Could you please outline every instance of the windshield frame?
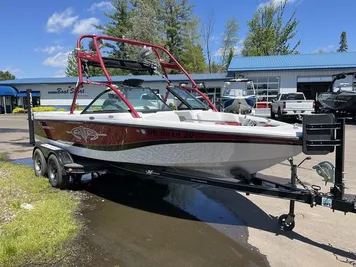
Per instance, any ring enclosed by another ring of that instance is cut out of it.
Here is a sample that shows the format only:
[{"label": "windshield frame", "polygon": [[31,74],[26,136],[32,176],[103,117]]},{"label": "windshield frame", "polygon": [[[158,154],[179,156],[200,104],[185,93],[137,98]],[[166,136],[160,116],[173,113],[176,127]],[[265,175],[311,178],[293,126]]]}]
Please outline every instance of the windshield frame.
[{"label": "windshield frame", "polygon": [[[183,104],[189,109],[192,110],[209,110],[209,105],[204,104],[204,103],[193,95],[190,91],[195,91],[194,89],[186,87],[176,86],[167,86],[167,91],[169,91],[174,96],[178,98],[181,102],[181,103],[179,106]],[[181,95],[177,92],[175,90],[181,91],[185,93],[185,94],[193,99],[195,99],[193,100],[201,106],[199,107],[194,107],[185,99],[184,99],[182,95]],[[197,94],[199,94],[198,91]]]},{"label": "windshield frame", "polygon": [[[123,111],[117,110],[98,110],[88,111],[89,108],[103,95],[109,92],[114,92],[117,96],[121,97],[119,95],[110,88],[107,88],[97,95],[84,109],[80,114],[84,114],[109,113],[132,113],[132,110],[128,108],[125,112]],[[158,102],[159,100],[161,104],[167,108],[168,109],[162,110],[163,109],[145,110],[138,110],[133,106],[136,111],[143,113],[151,113],[168,111],[172,111],[172,110],[160,96],[156,93],[149,87],[133,87],[125,86],[121,88],[120,89],[118,89],[123,91],[129,89],[134,90],[141,89],[146,89],[156,96]],[[131,102],[129,98],[128,97],[129,102]],[[121,93],[125,94],[124,92]]]}]

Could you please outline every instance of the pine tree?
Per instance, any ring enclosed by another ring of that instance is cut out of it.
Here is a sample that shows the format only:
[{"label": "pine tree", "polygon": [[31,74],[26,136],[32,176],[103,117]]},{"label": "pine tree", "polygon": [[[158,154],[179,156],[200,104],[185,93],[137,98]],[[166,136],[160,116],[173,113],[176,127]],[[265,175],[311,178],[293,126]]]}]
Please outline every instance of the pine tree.
[{"label": "pine tree", "polygon": [[341,52],[347,52],[348,48],[347,41],[347,35],[345,31],[343,31],[340,36],[340,44],[339,42],[340,46],[339,49],[336,51]]}]

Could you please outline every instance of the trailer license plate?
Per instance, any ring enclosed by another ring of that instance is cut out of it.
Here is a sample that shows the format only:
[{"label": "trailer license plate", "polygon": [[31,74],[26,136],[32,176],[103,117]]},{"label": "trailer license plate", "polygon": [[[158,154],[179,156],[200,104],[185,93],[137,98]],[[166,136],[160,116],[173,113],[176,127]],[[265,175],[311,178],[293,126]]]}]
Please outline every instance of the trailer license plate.
[{"label": "trailer license plate", "polygon": [[322,197],[321,204],[322,206],[331,208],[332,206],[332,199]]}]

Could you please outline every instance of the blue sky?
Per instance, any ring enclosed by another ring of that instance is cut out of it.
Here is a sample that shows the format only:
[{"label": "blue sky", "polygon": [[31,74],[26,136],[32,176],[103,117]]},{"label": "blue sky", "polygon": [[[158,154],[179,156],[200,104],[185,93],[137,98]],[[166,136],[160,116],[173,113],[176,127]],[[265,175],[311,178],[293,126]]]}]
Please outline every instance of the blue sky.
[{"label": "blue sky", "polygon": [[[34,77],[48,77],[63,76],[68,52],[72,50],[79,35],[83,33],[94,33],[93,23],[105,23],[107,19],[102,12],[110,8],[109,1],[93,0],[68,0],[54,1],[34,0],[30,1],[18,0],[0,0],[0,19],[2,27],[2,40],[0,44],[0,70],[10,70],[17,78]],[[338,47],[339,39],[341,31],[347,31],[349,51],[356,51],[356,38],[354,14],[356,7],[356,0],[323,0],[321,5],[321,0],[289,0],[287,11],[287,16],[297,7],[297,18],[300,22],[297,38],[303,40],[299,48],[301,53],[312,53],[320,49],[333,53]],[[277,3],[282,0],[189,0],[195,6],[194,13],[203,20],[212,15],[215,19],[213,51],[217,56],[220,45],[222,32],[225,18],[236,16],[240,25],[239,38],[243,41],[247,32],[246,22],[252,17],[258,6],[272,1]]]}]

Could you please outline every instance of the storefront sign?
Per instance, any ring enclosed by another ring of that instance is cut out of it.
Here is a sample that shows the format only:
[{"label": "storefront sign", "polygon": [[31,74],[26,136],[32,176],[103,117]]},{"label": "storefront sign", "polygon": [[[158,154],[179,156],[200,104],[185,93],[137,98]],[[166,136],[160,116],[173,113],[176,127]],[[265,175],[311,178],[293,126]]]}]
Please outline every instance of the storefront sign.
[{"label": "storefront sign", "polygon": [[[52,91],[48,91],[48,94],[74,94],[75,88],[61,89],[63,88],[57,88],[57,89]],[[78,93],[81,94],[85,94],[85,89],[83,88],[84,89],[80,89]]]}]

